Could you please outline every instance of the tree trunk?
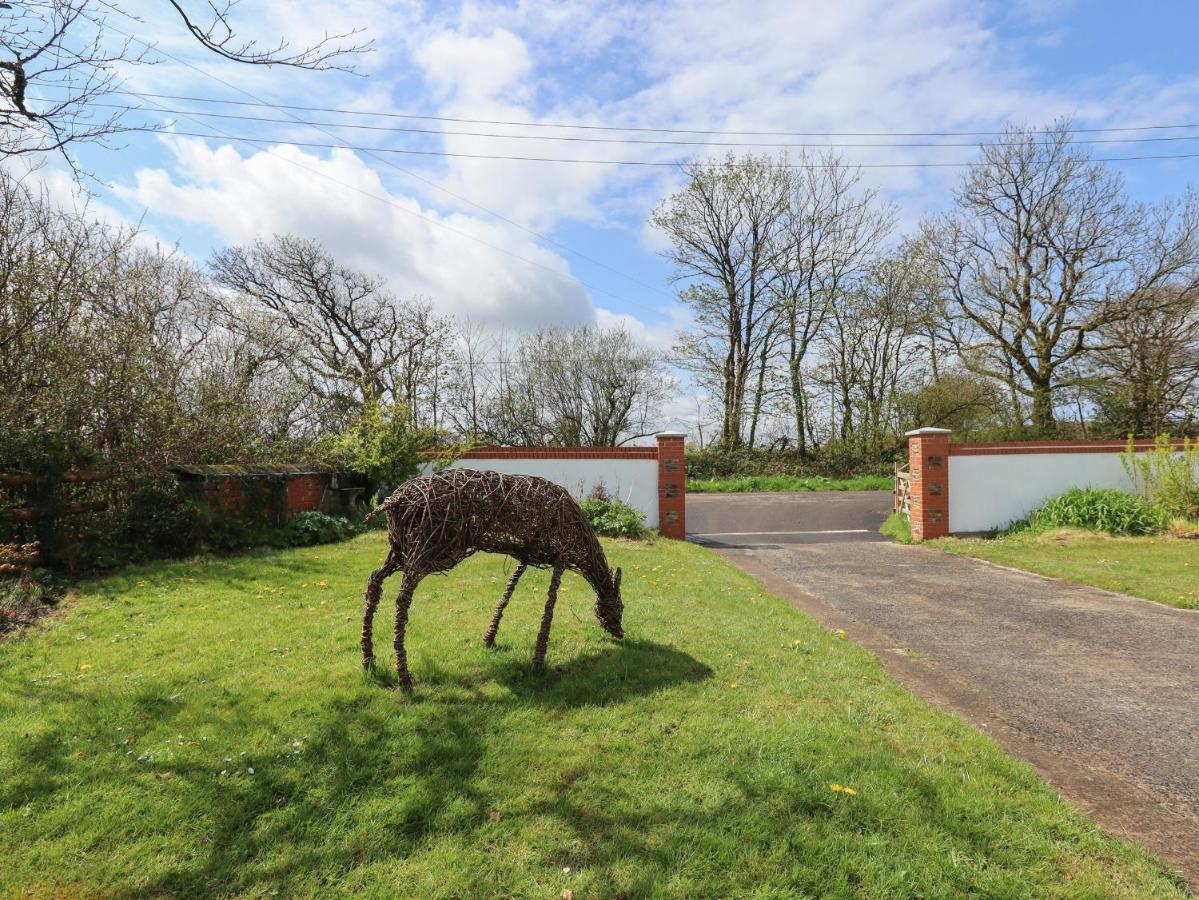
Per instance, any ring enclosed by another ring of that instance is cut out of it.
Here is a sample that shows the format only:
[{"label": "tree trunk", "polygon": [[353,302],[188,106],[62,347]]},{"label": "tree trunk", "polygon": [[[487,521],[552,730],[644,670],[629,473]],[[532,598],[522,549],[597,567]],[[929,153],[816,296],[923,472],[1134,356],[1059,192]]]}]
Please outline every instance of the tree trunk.
[{"label": "tree trunk", "polygon": [[1054,414],[1051,385],[1048,379],[1039,379],[1032,382],[1032,424],[1038,438],[1045,438],[1054,436],[1057,431],[1057,425]]}]

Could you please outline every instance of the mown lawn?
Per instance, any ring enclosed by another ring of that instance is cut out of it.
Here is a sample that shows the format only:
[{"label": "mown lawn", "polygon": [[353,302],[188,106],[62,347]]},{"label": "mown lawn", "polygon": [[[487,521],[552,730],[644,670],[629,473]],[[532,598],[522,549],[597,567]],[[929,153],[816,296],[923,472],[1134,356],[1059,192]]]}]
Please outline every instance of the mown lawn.
[{"label": "mown lawn", "polygon": [[891,476],[862,476],[853,478],[833,479],[817,476],[802,476],[776,475],[772,476],[738,476],[722,479],[687,479],[686,490],[693,493],[781,492],[892,490],[894,481]]},{"label": "mown lawn", "polygon": [[[747,896],[1182,896],[1180,882],[1140,851],[1107,835],[1070,810],[1025,766],[1002,755],[989,739],[898,688],[867,653],[825,631],[717,557],[694,545],[610,543],[613,562],[624,566],[626,641],[609,640],[590,616],[591,596],[577,575],[566,579],[544,676],[530,676],[528,664],[547,579],[525,577],[505,619],[497,651],[479,643],[510,564],[481,556],[418,590],[409,630],[415,694],[394,691],[358,670],[359,591],[385,546],[377,531],[345,544],[216,561],[153,565],[93,585],[41,631],[0,645],[0,894],[136,896],[162,895],[486,897]],[[381,614],[380,656],[391,643]]]},{"label": "mown lawn", "polygon": [[991,539],[940,539],[928,543],[950,552],[979,558],[1041,574],[1141,597],[1179,608],[1199,609],[1199,541],[1162,537],[1117,537],[1073,530],[1059,529],[1041,534],[1022,533]]}]

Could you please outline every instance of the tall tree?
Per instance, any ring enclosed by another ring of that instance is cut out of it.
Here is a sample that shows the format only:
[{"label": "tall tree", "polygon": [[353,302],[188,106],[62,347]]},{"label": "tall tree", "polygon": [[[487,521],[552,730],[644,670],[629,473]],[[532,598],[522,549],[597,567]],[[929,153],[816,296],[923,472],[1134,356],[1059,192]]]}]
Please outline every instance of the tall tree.
[{"label": "tall tree", "polygon": [[878,200],[876,190],[861,187],[861,170],[846,166],[838,155],[831,153],[814,158],[801,154],[796,167],[790,171],[784,233],[778,263],[778,278],[772,283],[785,323],[787,372],[798,450],[807,452],[807,419],[804,365],[809,352],[820,335],[831,308],[865,271],[894,223],[894,210]]},{"label": "tall tree", "polygon": [[214,254],[209,263],[211,278],[230,295],[220,298],[226,327],[247,334],[268,335],[280,358],[325,404],[336,422],[354,413],[369,396],[386,404],[405,404],[415,424],[432,424],[420,419],[434,393],[452,338],[452,321],[433,314],[426,300],[400,301],[389,294],[378,279],[339,264],[319,243],[291,236],[277,236],[242,247],[226,248]]},{"label": "tall tree", "polygon": [[996,144],[987,145],[955,193],[952,211],[925,223],[923,244],[943,284],[949,308],[946,330],[968,368],[999,379],[1031,403],[1032,426],[1043,437],[1055,433],[1054,395],[1057,388],[1077,382],[1076,364],[1083,355],[1104,345],[1102,330],[1127,315],[1129,309],[1150,305],[1169,292],[1194,292],[1199,264],[1199,215],[1194,196],[1152,207],[1128,200],[1121,177],[1092,159],[1072,141],[1068,123],[1060,122],[1046,131],[1010,128]]},{"label": "tall tree", "polygon": [[1096,406],[1098,419],[1116,434],[1150,437],[1169,431],[1189,431],[1199,425],[1199,297],[1192,293],[1172,293],[1164,301],[1129,310],[1127,315],[1105,327],[1101,336],[1106,346],[1087,359],[1086,393]]},{"label": "tall tree", "polygon": [[730,154],[723,161],[691,164],[684,169],[689,183],[666,200],[651,215],[651,223],[668,237],[672,248],[664,254],[675,266],[675,280],[688,285],[679,296],[692,309],[697,329],[680,344],[683,353],[694,357],[715,378],[722,407],[720,444],[732,450],[744,441],[747,396],[763,340],[769,339],[778,310],[770,289],[778,274],[777,261],[787,202],[786,170],[768,157],[737,157]]}]

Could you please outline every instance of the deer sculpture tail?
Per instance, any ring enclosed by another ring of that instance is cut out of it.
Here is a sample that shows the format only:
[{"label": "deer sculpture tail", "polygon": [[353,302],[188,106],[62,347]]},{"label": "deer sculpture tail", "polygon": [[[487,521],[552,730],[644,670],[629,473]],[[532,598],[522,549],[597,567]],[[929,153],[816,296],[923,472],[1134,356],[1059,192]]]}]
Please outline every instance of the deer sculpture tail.
[{"label": "deer sculpture tail", "polygon": [[363,524],[367,524],[383,513],[387,511],[397,504],[392,497],[388,497],[364,517]]}]

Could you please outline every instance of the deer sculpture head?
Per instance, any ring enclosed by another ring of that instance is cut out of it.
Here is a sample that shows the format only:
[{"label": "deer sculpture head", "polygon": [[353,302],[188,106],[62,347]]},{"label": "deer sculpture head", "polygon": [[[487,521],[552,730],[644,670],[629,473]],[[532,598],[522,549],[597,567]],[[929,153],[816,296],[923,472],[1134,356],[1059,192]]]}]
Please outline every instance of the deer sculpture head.
[{"label": "deer sculpture head", "polygon": [[621,570],[618,566],[615,570],[609,570],[607,584],[597,591],[595,611],[597,618],[606,631],[614,637],[619,639],[623,637],[622,623],[623,605],[620,592],[621,580]]}]

